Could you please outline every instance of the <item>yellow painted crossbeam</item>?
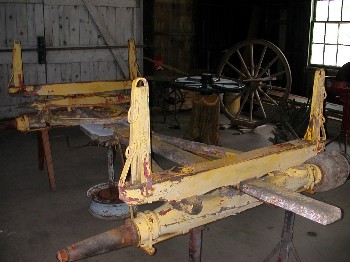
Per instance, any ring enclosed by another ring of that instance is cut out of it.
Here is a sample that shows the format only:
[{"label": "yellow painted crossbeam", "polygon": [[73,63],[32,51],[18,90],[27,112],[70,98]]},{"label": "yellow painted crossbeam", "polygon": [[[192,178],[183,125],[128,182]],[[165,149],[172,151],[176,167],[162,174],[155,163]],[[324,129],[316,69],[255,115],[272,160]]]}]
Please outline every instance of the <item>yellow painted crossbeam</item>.
[{"label": "yellow painted crossbeam", "polygon": [[99,81],[93,82],[71,83],[49,84],[32,86],[16,87],[9,87],[9,94],[14,94],[28,96],[62,96],[69,95],[90,94],[94,94],[106,92],[110,92],[131,89],[132,80],[122,80],[120,81]]},{"label": "yellow painted crossbeam", "polygon": [[116,94],[115,95],[105,96],[95,96],[95,95],[79,97],[66,97],[49,99],[41,100],[36,100],[30,105],[37,110],[43,110],[47,108],[51,108],[66,107],[66,108],[73,107],[78,107],[101,106],[109,106],[117,104],[126,103],[130,103],[130,95]]},{"label": "yellow painted crossbeam", "polygon": [[201,195],[220,187],[232,185],[237,185],[242,181],[263,176],[269,172],[283,170],[293,166],[299,165],[317,154],[316,145],[307,141],[295,140],[287,143],[271,146],[212,161],[208,161],[181,168],[178,170],[170,170],[152,175],[152,191],[148,191],[148,195],[144,194],[146,185],[143,183],[133,185],[126,183],[124,187],[120,189],[120,198],[126,203],[131,205],[142,204],[161,200],[166,201],[179,200],[196,195]]}]

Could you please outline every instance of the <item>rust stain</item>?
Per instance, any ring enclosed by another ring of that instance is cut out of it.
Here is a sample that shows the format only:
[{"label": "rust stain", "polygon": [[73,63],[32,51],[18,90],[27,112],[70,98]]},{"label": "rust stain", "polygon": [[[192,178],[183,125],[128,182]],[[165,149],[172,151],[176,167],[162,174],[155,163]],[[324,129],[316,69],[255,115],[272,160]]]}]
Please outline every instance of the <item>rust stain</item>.
[{"label": "rust stain", "polygon": [[110,187],[101,190],[95,195],[102,200],[104,200],[110,203],[122,203],[122,202],[119,198],[118,192],[118,188],[115,186],[108,186]]},{"label": "rust stain", "polygon": [[162,216],[164,216],[165,215],[173,209],[171,208],[169,208],[165,210],[162,210],[158,213]]},{"label": "rust stain", "polygon": [[152,190],[152,180],[151,175],[149,169],[150,169],[149,166],[149,161],[148,163],[146,156],[144,159],[143,165],[144,171],[144,175],[146,179],[146,195],[148,195]]},{"label": "rust stain", "polygon": [[21,91],[24,87],[23,77],[22,74],[18,74],[19,85],[21,85],[19,87]]}]

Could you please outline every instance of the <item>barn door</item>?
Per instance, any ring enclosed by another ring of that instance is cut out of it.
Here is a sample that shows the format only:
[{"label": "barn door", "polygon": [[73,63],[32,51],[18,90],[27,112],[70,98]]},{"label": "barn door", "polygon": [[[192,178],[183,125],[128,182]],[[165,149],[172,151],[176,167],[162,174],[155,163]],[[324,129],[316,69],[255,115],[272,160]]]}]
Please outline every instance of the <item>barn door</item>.
[{"label": "barn door", "polygon": [[[22,57],[25,84],[30,85],[49,83],[56,83],[124,79],[122,71],[111,52],[106,46],[105,42],[83,0],[16,0],[10,1],[0,0],[0,119],[15,117],[22,111],[15,106],[29,99],[11,97],[7,93],[7,84],[11,75],[12,55],[11,49],[15,39],[20,39],[23,51]],[[133,37],[137,45],[141,45],[143,36],[142,27],[142,0],[90,0],[93,4],[97,14],[104,23],[114,43],[113,48],[120,50],[123,59],[127,62],[127,54],[126,49],[128,40]],[[46,46],[46,61],[38,61],[38,37],[42,37]],[[138,47],[137,51],[139,63],[142,69],[142,49]]]}]

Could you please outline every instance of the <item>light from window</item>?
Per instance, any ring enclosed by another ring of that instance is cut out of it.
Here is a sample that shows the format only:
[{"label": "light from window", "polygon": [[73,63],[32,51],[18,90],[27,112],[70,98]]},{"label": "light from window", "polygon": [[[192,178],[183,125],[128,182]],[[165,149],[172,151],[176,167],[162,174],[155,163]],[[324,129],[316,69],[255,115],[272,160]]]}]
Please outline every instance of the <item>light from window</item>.
[{"label": "light from window", "polygon": [[314,11],[312,15],[311,30],[310,61],[309,59],[310,64],[314,65],[337,66],[341,66],[350,60],[350,0],[314,0]]}]

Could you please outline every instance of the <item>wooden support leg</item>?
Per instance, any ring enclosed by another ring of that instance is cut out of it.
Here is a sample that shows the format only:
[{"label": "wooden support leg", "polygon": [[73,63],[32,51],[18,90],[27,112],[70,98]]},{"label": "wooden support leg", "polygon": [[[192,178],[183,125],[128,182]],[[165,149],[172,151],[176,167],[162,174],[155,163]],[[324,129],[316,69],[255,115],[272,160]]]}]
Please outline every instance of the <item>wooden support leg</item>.
[{"label": "wooden support leg", "polygon": [[56,186],[55,179],[54,170],[53,166],[51,149],[49,137],[49,132],[47,128],[40,130],[42,147],[44,151],[44,155],[45,157],[48,174],[50,186],[51,190],[54,191],[56,190]]}]

